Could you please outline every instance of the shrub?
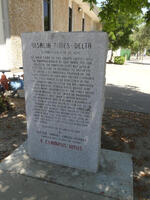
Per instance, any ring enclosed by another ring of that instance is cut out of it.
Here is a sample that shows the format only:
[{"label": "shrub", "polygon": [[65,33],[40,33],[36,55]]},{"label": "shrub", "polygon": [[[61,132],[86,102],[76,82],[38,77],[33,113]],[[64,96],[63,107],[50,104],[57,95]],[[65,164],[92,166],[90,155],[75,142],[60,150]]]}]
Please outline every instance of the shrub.
[{"label": "shrub", "polygon": [[123,56],[116,56],[114,59],[114,64],[118,64],[123,65],[125,61],[125,57]]},{"label": "shrub", "polygon": [[147,49],[146,55],[149,56],[150,56],[150,48],[148,51]]},{"label": "shrub", "polygon": [[5,111],[10,109],[10,105],[6,97],[2,94],[0,94],[0,113],[4,112]]}]

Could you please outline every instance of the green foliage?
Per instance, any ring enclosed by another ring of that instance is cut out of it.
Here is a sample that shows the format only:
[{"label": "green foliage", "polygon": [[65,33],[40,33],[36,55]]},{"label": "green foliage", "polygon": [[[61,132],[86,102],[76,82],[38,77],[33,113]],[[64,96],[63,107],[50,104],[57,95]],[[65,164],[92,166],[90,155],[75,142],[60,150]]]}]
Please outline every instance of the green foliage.
[{"label": "green foliage", "polygon": [[136,53],[140,52],[141,55],[143,53],[145,49],[149,49],[150,47],[150,23],[149,25],[145,24],[146,25],[142,25],[138,30],[134,31],[134,32],[131,37],[132,42],[131,46],[132,54],[136,54]]},{"label": "green foliage", "polygon": [[[110,44],[109,47],[112,51],[116,50],[120,47],[126,48],[130,48],[131,45],[135,52],[138,51],[140,43],[137,41],[132,39],[131,36],[138,28],[139,25],[143,23],[143,20],[147,20],[145,21],[150,24],[150,4],[149,0],[102,0],[101,2],[101,6],[99,12],[99,16],[102,23],[103,29],[103,31],[107,32],[108,34]],[[94,4],[96,4],[96,0],[84,0],[82,1],[90,3],[92,9]],[[142,8],[147,8],[147,14],[146,12],[144,19],[142,16],[143,13]],[[141,49],[144,47],[140,47]]]},{"label": "green foliage", "polygon": [[0,113],[4,112],[5,111],[10,109],[10,105],[7,98],[2,94],[0,94]]},{"label": "green foliage", "polygon": [[[101,7],[99,11],[99,16],[101,20],[103,27],[103,31],[107,32],[108,34],[109,39],[110,43],[110,47],[113,51],[118,49],[119,47],[128,48],[131,46],[133,41],[131,40],[130,36],[133,32],[133,31],[137,29],[138,25],[142,23],[141,15],[143,12],[142,13],[142,8],[149,8],[150,4],[148,0],[102,0],[101,5]],[[82,0],[90,3],[92,7],[96,2],[96,0]],[[147,12],[147,22],[150,18],[150,13]]]},{"label": "green foliage", "polygon": [[113,3],[112,3],[110,8],[109,9],[109,5],[107,9],[104,7],[106,6],[102,7],[102,11],[98,14],[101,18],[103,27],[103,31],[107,32],[108,34],[109,39],[110,43],[110,49],[114,50],[113,51],[118,49],[120,47],[128,48],[129,47],[131,43],[130,36],[132,33],[137,27],[141,22],[141,16],[136,13],[129,13],[129,11],[124,11],[124,9],[121,10],[119,7],[120,6]]},{"label": "green foliage", "polygon": [[150,56],[150,49],[148,49],[146,53],[147,56]]},{"label": "green foliage", "polygon": [[123,65],[125,61],[125,57],[123,56],[116,56],[114,59],[114,64],[116,64]]},{"label": "green foliage", "polygon": [[84,2],[88,2],[90,4],[90,8],[93,9],[94,5],[97,4],[97,0],[81,0]]},{"label": "green foliage", "polygon": [[150,7],[149,10],[148,9],[144,17],[146,22],[146,24],[150,24]]},{"label": "green foliage", "polygon": [[[108,17],[113,14],[115,15],[116,12],[123,12],[127,14],[126,16],[127,16],[129,12],[129,14],[138,14],[143,13],[142,10],[142,8],[146,8],[147,10],[145,17],[146,20],[149,21],[150,21],[150,4],[149,0],[102,0],[101,5],[101,10],[100,8],[101,13],[101,17],[106,19]],[[90,4],[93,9],[93,5],[96,4],[96,0],[84,0],[82,1],[90,3]]]}]

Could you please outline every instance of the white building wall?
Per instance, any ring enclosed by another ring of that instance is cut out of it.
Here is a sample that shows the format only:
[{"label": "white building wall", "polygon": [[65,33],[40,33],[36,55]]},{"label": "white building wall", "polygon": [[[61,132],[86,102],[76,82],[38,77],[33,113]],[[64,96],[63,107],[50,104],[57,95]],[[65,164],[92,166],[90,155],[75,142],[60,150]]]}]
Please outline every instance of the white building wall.
[{"label": "white building wall", "polygon": [[0,44],[4,44],[5,43],[4,34],[3,22],[2,9],[2,0],[0,0]]},{"label": "white building wall", "polygon": [[[112,61],[114,61],[114,57],[116,56],[120,56],[121,54],[121,48],[117,49],[119,50],[113,51],[113,57]],[[107,56],[107,60],[105,61],[109,62],[110,58],[111,58],[112,50],[108,50]]]},{"label": "white building wall", "polygon": [[10,46],[11,44],[9,36],[9,28],[8,13],[7,0],[0,0],[0,70],[3,69],[7,70],[8,69],[12,68],[11,55],[9,52],[10,52]]}]

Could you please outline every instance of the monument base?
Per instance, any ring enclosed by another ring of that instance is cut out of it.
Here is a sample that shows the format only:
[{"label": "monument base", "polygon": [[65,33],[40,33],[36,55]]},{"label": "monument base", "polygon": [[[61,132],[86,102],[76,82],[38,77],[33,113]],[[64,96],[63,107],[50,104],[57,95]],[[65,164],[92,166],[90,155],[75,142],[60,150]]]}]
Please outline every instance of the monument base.
[{"label": "monument base", "polygon": [[26,143],[24,143],[9,156],[0,163],[0,170],[2,170],[24,175],[40,179],[57,184],[74,188],[85,191],[102,195],[113,199],[128,200],[133,200],[133,176],[132,178],[133,169],[131,155],[123,153],[102,149],[101,152],[100,170],[96,173],[90,173],[83,170],[79,170],[58,165],[46,162],[39,161],[31,159],[28,155],[26,149]]}]

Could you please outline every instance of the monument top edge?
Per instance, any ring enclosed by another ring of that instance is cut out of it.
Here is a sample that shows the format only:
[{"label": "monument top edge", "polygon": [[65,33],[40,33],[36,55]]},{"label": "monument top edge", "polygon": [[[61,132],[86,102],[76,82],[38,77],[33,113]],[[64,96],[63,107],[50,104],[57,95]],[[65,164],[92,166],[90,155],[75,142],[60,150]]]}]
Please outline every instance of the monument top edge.
[{"label": "monument top edge", "polygon": [[22,36],[25,35],[31,35],[44,34],[49,35],[53,34],[60,35],[65,35],[63,34],[68,35],[83,34],[87,35],[88,33],[88,35],[92,34],[101,35],[107,35],[107,33],[106,32],[98,31],[83,31],[85,32],[80,31],[68,32],[59,32],[55,31],[57,32],[49,31],[45,31],[43,32],[25,32],[21,34]]}]

